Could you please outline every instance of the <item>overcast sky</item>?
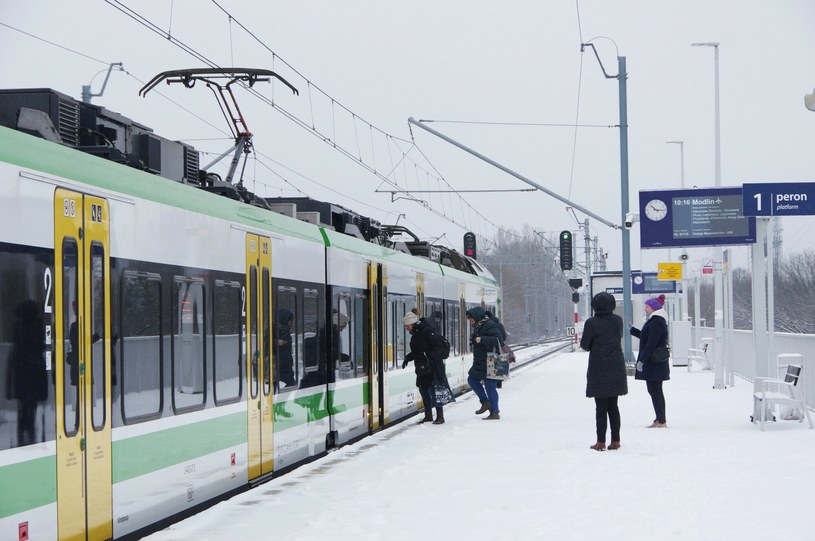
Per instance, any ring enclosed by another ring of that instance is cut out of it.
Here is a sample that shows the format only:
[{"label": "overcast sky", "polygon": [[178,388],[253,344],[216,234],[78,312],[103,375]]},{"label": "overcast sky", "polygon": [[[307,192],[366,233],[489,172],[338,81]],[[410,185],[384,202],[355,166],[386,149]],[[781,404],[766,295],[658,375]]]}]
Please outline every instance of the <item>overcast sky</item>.
[{"label": "overcast sky", "polygon": [[[617,74],[617,54],[627,58],[630,180],[629,198],[633,210],[639,190],[680,188],[680,147],[665,141],[684,140],[685,186],[714,186],[714,50],[689,46],[694,42],[720,42],[722,186],[739,186],[744,182],[815,181],[815,113],[804,108],[803,97],[815,87],[815,4],[809,0],[757,1],[557,0],[499,3],[480,0],[387,2],[252,2],[187,0],[95,1],[0,0],[0,77],[3,88],[48,87],[78,98],[85,83],[100,91],[106,62],[122,62],[127,73],[114,72],[104,93],[93,101],[150,127],[164,137],[188,141],[204,153],[202,165],[230,147],[229,129],[208,89],[161,85],[142,99],[137,93],[144,83],[161,71],[206,66],[177,45],[178,41],[218,65],[273,69],[299,89],[296,97],[279,84],[259,83],[254,87],[266,102],[242,89],[235,91],[259,155],[247,167],[245,184],[263,196],[300,195],[335,202],[389,224],[398,221],[426,239],[447,235],[439,241],[460,249],[462,236],[468,229],[491,239],[499,228],[553,232],[578,227],[563,203],[541,192],[468,193],[459,198],[415,190],[525,189],[525,184],[416,127],[409,133],[407,118],[455,121],[429,125],[614,223],[621,222],[617,79],[605,79],[593,53],[580,54],[580,42],[593,39],[608,74]],[[786,254],[812,247],[812,218],[788,218],[783,221]],[[621,269],[621,234],[590,217],[590,231],[609,255],[609,269]],[[640,254],[637,227],[632,233],[632,269],[652,270],[669,256],[665,250]],[[390,195],[395,189],[410,190],[427,205]],[[711,250],[695,249],[691,259],[703,261]],[[326,137],[353,156],[353,160],[323,141]],[[141,16],[163,35],[153,32],[133,18]],[[307,124],[306,130],[284,112]]]}]

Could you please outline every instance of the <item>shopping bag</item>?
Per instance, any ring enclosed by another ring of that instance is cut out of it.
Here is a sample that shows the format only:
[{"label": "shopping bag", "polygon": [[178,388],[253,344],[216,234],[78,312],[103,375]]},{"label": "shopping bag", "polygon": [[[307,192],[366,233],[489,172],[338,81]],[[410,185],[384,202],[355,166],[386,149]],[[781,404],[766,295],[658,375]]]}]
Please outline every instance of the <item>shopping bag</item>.
[{"label": "shopping bag", "polygon": [[501,349],[502,347],[502,353],[507,355],[507,358],[510,363],[512,363],[516,362],[515,354],[514,353],[510,347],[506,344],[502,344]]},{"label": "shopping bag", "polygon": [[508,354],[488,353],[487,358],[487,379],[500,380],[505,380],[509,379],[510,372]]},{"label": "shopping bag", "polygon": [[443,406],[455,401],[455,399],[449,386],[447,386],[435,380],[433,385],[434,399],[434,406]]}]

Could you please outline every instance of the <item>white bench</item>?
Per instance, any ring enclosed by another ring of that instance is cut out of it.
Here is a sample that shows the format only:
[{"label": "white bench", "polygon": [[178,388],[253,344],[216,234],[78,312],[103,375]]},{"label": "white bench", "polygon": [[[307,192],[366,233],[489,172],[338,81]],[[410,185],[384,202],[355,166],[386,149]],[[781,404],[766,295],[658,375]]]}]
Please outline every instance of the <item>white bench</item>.
[{"label": "white bench", "polygon": [[754,393],[754,413],[750,420],[755,423],[760,421],[761,430],[764,431],[764,425],[768,412],[774,417],[770,420],[776,421],[776,417],[770,410],[776,405],[789,406],[800,410],[803,414],[797,419],[802,422],[805,415],[811,429],[815,427],[802,396],[801,390],[797,385],[802,367],[798,365],[787,365],[786,373],[783,380],[778,379],[757,377],[756,381],[759,385],[759,391]]},{"label": "white bench", "polygon": [[703,370],[712,370],[707,356],[708,342],[703,341],[699,348],[688,348],[688,359],[687,368],[688,372],[691,372],[691,368],[694,361],[700,362],[703,366]]}]

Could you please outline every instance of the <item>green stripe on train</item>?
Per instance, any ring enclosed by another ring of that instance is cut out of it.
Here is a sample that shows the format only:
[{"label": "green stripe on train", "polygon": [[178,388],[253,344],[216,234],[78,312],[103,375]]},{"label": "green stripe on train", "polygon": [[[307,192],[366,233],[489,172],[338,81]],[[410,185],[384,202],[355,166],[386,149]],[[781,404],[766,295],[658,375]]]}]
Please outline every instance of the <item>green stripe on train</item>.
[{"label": "green stripe on train", "polygon": [[54,503],[56,499],[56,459],[54,455],[14,464],[0,468],[0,519],[31,509]]},{"label": "green stripe on train", "polygon": [[[247,420],[245,411],[183,426],[176,427],[113,442],[113,482],[118,483],[168,467],[193,460],[200,456],[238,445],[246,444],[247,438]],[[275,403],[275,433],[327,417],[324,392],[317,392]],[[364,402],[367,386],[355,386],[333,394],[337,411],[343,411],[350,408],[361,406]]]},{"label": "green stripe on train", "polygon": [[[112,480],[114,484],[125,481],[200,457],[233,446],[245,444],[247,439],[247,421],[245,411],[112,442]],[[49,456],[0,468],[0,487],[6,487],[0,500],[0,518],[56,502],[56,456]],[[275,431],[279,432],[308,422],[325,418],[328,414],[325,403],[325,393],[320,392],[275,403]],[[368,382],[332,392],[335,414],[362,406],[367,402]],[[393,378],[391,392],[395,391],[393,383],[399,381],[399,390],[413,386],[413,377]],[[14,487],[11,498],[8,487]]]},{"label": "green stripe on train", "polygon": [[112,454],[114,458],[112,476],[113,483],[119,483],[167,467],[195,459],[200,456],[215,452],[229,447],[245,444],[247,439],[247,420],[245,411],[212,419],[150,433],[113,442]]}]

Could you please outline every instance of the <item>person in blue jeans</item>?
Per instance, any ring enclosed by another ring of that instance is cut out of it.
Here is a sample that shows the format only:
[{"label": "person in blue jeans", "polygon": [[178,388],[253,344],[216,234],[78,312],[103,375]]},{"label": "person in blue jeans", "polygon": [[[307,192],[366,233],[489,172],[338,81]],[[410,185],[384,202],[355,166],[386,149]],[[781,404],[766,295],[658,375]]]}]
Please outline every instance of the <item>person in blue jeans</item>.
[{"label": "person in blue jeans", "polygon": [[481,407],[474,413],[481,414],[489,410],[490,414],[483,420],[496,420],[500,419],[499,397],[497,387],[498,380],[487,379],[487,354],[492,351],[500,352],[501,338],[501,332],[495,321],[486,316],[484,309],[479,306],[469,309],[466,313],[467,318],[473,328],[471,339],[473,351],[473,364],[468,373],[468,383],[481,401]]}]

